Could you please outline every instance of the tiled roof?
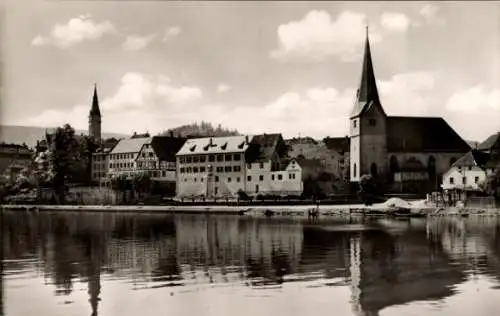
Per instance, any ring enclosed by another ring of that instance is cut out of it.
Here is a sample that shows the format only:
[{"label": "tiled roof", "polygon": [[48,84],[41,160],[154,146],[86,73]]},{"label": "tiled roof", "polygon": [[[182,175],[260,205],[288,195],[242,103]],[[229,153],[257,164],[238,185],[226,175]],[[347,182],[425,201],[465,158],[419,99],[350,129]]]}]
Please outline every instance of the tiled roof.
[{"label": "tiled roof", "polygon": [[229,136],[225,137],[213,137],[195,138],[186,140],[184,144],[176,155],[210,154],[227,153],[242,152],[246,151],[249,145],[246,141],[251,142],[253,136]]},{"label": "tiled roof", "polygon": [[478,166],[482,167],[488,162],[490,155],[476,150],[471,150],[466,154],[461,157],[454,163],[453,163],[452,167],[461,167]]},{"label": "tiled roof", "polygon": [[478,145],[477,149],[480,150],[489,150],[496,145],[497,146],[500,148],[500,132],[499,132],[490,136],[484,141]]},{"label": "tiled roof", "polygon": [[128,153],[138,153],[144,144],[149,143],[151,143],[152,138],[132,138],[130,139],[124,139],[120,140],[118,144],[115,146],[111,152],[111,154]]},{"label": "tiled roof", "polygon": [[350,150],[350,138],[348,137],[337,137],[333,138],[327,137],[323,140],[327,148],[338,152],[349,152]]},{"label": "tiled roof", "polygon": [[387,148],[388,152],[428,152],[465,153],[471,150],[470,146],[453,130],[443,118],[437,117],[394,117],[387,117]]},{"label": "tiled roof", "polygon": [[176,154],[182,147],[186,141],[186,139],[182,138],[166,136],[155,136],[152,138],[151,145],[156,155],[160,161],[175,161]]},{"label": "tiled roof", "polygon": [[281,135],[282,134],[260,134],[253,137],[251,141],[248,149],[245,154],[245,161],[248,163],[261,162],[270,160],[275,152],[280,156],[281,152],[284,148],[285,144]]}]

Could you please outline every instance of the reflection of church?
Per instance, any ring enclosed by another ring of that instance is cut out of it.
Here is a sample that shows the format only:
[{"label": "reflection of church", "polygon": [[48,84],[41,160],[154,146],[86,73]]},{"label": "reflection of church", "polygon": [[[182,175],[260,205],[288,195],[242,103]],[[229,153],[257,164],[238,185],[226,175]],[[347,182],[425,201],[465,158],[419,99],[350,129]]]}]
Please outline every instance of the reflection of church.
[{"label": "reflection of church", "polygon": [[350,176],[351,182],[359,182],[361,175],[370,174],[382,181],[389,184],[392,191],[415,191],[436,189],[442,175],[455,160],[469,151],[470,147],[453,129],[442,117],[410,117],[388,116],[384,110],[378,93],[372,60],[369,39],[367,33],[361,79],[353,110],[350,116]]}]

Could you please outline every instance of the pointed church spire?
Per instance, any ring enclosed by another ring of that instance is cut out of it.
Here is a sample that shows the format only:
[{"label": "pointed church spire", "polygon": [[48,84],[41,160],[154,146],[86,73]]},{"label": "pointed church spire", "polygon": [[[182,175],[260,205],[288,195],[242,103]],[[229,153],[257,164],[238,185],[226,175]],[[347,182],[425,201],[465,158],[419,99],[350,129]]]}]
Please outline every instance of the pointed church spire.
[{"label": "pointed church spire", "polygon": [[363,60],[362,69],[361,79],[359,87],[357,91],[355,106],[353,112],[351,116],[357,116],[363,111],[365,107],[371,103],[380,105],[380,101],[378,92],[376,84],[376,80],[373,68],[369,39],[368,24],[366,27],[366,35]]},{"label": "pointed church spire", "polygon": [[101,115],[99,107],[99,103],[98,99],[96,83],[94,81],[94,90],[92,104],[90,112],[91,117],[92,116],[99,116]]}]

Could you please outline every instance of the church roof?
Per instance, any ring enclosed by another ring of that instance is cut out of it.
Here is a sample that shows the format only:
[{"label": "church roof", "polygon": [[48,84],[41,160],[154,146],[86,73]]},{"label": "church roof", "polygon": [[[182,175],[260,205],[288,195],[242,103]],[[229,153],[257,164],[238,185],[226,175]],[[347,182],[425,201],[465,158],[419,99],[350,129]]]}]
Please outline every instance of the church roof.
[{"label": "church roof", "polygon": [[[359,116],[363,112],[369,108],[374,105],[380,105],[380,101],[374,72],[368,33],[368,28],[367,28],[365,44],[363,61],[360,85],[359,85],[353,110],[351,114],[351,117]],[[380,107],[383,111],[381,106]]]},{"label": "church roof", "polygon": [[101,115],[99,107],[99,103],[98,98],[96,85],[94,85],[94,91],[93,95],[92,104],[90,112],[91,117],[92,116],[99,116]]},{"label": "church roof", "polygon": [[452,153],[465,153],[471,150],[470,146],[461,138],[443,118],[437,117],[398,117],[395,116],[387,118],[387,152],[430,152],[437,153],[441,152]]}]

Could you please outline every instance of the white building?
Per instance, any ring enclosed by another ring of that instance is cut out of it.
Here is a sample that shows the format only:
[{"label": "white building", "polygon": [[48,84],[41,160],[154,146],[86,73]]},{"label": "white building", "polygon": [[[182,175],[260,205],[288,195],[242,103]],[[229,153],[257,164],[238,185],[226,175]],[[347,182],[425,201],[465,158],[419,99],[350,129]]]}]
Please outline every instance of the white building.
[{"label": "white building", "polygon": [[245,192],[249,195],[300,195],[303,188],[301,172],[301,168],[297,162],[286,158],[286,146],[280,134],[263,134],[252,136],[209,137],[187,140],[177,155],[177,172],[176,191],[178,197],[236,197],[240,190]]},{"label": "white building", "polygon": [[124,174],[125,175],[131,175],[136,173],[137,169],[136,160],[144,144],[151,144],[152,138],[150,137],[144,137],[140,138],[136,138],[124,139],[120,140],[118,144],[112,150],[109,155],[109,167],[108,172],[111,176]]},{"label": "white building", "polygon": [[443,176],[443,182],[440,186],[445,190],[450,190],[454,189],[463,190],[480,190],[480,184],[485,181],[488,175],[493,172],[493,168],[489,164],[489,154],[474,150],[472,150],[453,163],[451,167]]}]

